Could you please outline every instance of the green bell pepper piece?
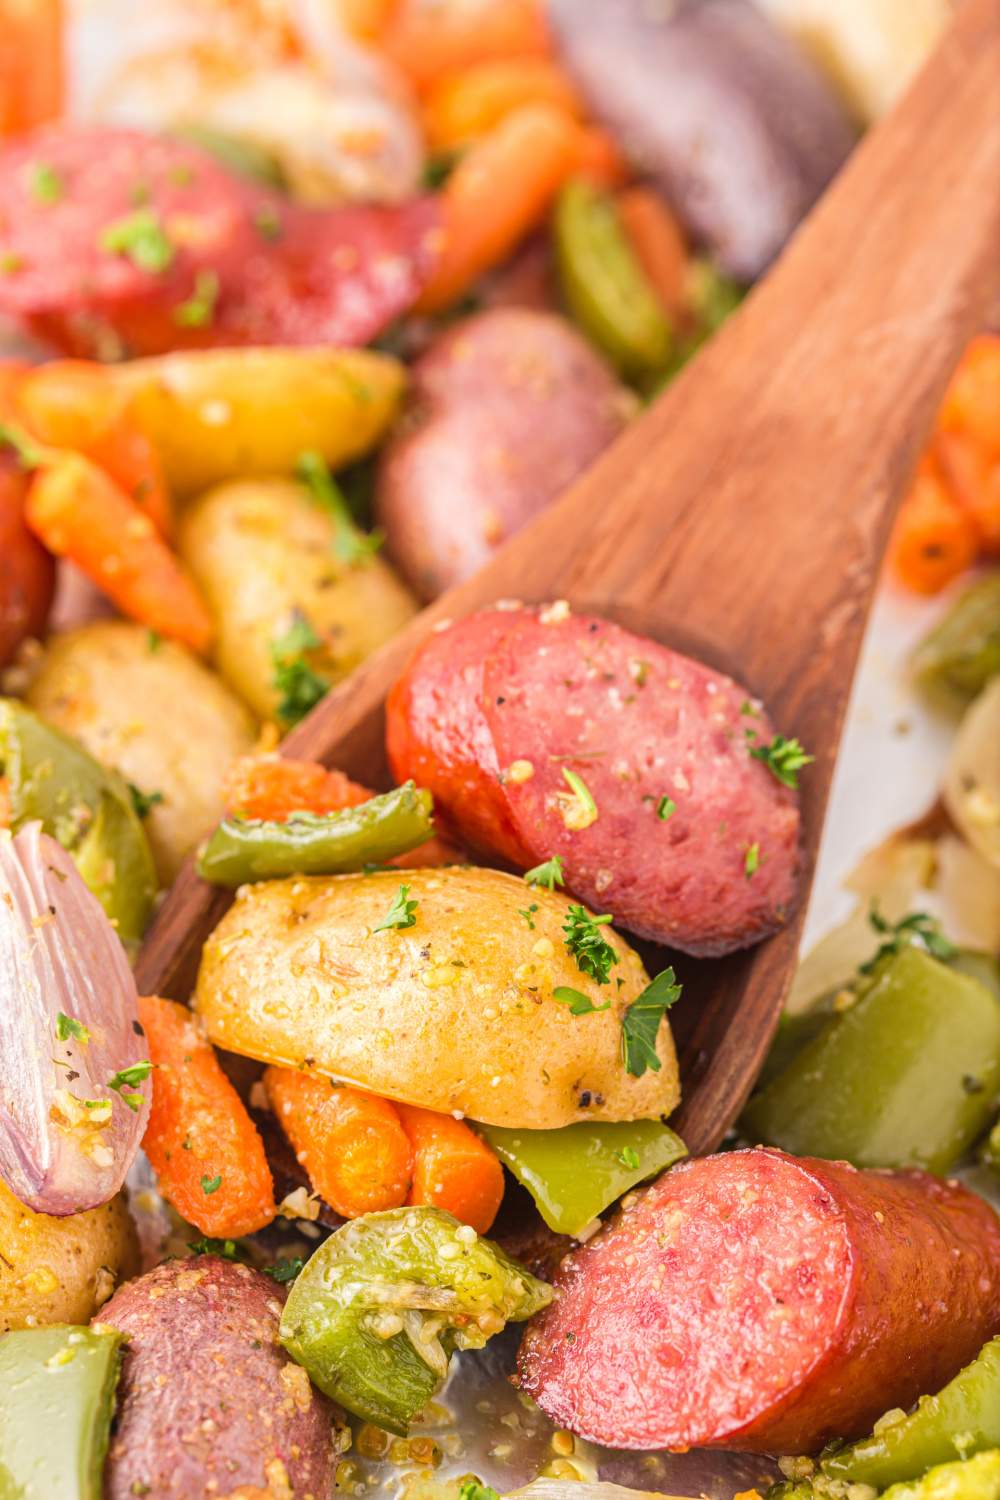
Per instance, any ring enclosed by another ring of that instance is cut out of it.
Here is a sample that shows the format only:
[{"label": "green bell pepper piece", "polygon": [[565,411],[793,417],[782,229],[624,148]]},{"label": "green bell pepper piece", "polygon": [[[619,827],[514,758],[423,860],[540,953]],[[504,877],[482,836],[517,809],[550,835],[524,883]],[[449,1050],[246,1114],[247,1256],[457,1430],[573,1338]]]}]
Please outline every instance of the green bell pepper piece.
[{"label": "green bell pepper piece", "polygon": [[36,820],[68,850],[87,885],[97,897],[126,945],[138,942],[143,935],[157,887],[152,854],[126,782],[115,772],[98,764],[76,741],[47,724],[17,700],[0,698],[0,768],[8,781],[13,830]]},{"label": "green bell pepper piece", "polygon": [[668,365],[673,337],[667,317],[622,227],[613,199],[579,178],[564,186],[557,201],[554,219],[554,244],[560,285],[569,310],[581,329],[626,378],[640,380],[654,376]]},{"label": "green bell pepper piece", "polygon": [[102,1500],[102,1477],[120,1365],[122,1334],[112,1327],[53,1325],[10,1332],[0,1338],[0,1500]]},{"label": "green bell pepper piece", "polygon": [[1000,1449],[992,1449],[964,1460],[943,1464],[932,1468],[920,1478],[914,1481],[896,1484],[885,1491],[880,1500],[1000,1500]]},{"label": "green bell pepper piece", "polygon": [[977,979],[961,974],[910,943],[880,962],[877,978],[849,1009],[830,1017],[820,1032],[751,1101],[742,1119],[746,1135],[796,1154],[848,1160],[860,1167],[918,1166],[937,1173],[946,1172],[986,1129],[1000,1080],[1000,1004]]},{"label": "green bell pepper piece", "polygon": [[457,1349],[481,1348],[510,1321],[524,1321],[552,1301],[552,1290],[504,1254],[501,1249],[443,1211],[428,1207],[410,1207],[365,1215],[340,1227],[313,1254],[295,1281],[282,1315],[278,1340],[320,1389],[355,1415],[401,1435],[446,1379],[449,1357]]},{"label": "green bell pepper piece", "polygon": [[575,1236],[594,1221],[597,1216],[631,1188],[666,1169],[688,1153],[681,1138],[658,1119],[624,1123],[578,1123],[551,1130],[526,1130],[477,1124],[476,1128],[520,1183],[531,1193],[543,1221],[555,1232]]},{"label": "green bell pepper piece", "polygon": [[198,858],[198,873],[208,882],[233,888],[248,882],[296,875],[334,874],[360,870],[367,864],[378,864],[417,847],[434,835],[431,794],[409,782],[400,787],[355,806],[324,815],[293,813],[285,822],[232,818],[221,821]]},{"label": "green bell pepper piece", "polygon": [[962,703],[969,703],[1000,670],[1000,569],[989,573],[963,592],[949,611],[918,646],[912,658],[912,670],[917,681],[932,692],[943,690]]},{"label": "green bell pepper piece", "polygon": [[898,1420],[881,1419],[872,1435],[822,1457],[821,1470],[830,1478],[873,1485],[879,1489],[919,1477],[930,1468],[1000,1446],[1000,1336],[986,1344],[980,1354],[937,1394],[923,1396],[909,1415],[899,1414]]}]

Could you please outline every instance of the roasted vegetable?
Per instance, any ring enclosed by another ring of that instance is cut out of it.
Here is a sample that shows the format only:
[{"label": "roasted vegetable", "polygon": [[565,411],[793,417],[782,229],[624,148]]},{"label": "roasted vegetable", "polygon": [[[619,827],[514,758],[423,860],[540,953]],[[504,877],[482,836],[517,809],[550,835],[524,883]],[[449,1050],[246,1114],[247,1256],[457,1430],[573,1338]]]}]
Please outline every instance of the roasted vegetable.
[{"label": "roasted vegetable", "polygon": [[1000,676],[992,679],[967,710],[951,749],[943,787],[944,802],[953,820],[968,843],[992,866],[1000,869],[1000,753]]},{"label": "roasted vegetable", "polygon": [[595,1218],[633,1187],[672,1165],[687,1153],[683,1142],[669,1127],[657,1120],[622,1123],[577,1123],[558,1130],[522,1130],[480,1125],[479,1130],[517,1180],[531,1193],[543,1221],[556,1233],[575,1235],[594,1224]]},{"label": "roasted vegetable", "polygon": [[966,1460],[940,1465],[931,1469],[919,1479],[894,1485],[885,1491],[883,1500],[1000,1500],[1000,1447],[978,1454]]},{"label": "roasted vegetable", "polygon": [[104,1465],[120,1367],[121,1334],[111,1328],[64,1325],[8,1332],[0,1341],[0,1498],[13,1500],[102,1500]]},{"label": "roasted vegetable", "polygon": [[402,1435],[446,1378],[450,1355],[457,1349],[481,1348],[510,1321],[524,1321],[551,1301],[551,1290],[510,1259],[499,1248],[439,1209],[410,1207],[361,1217],[337,1230],[311,1258],[293,1286],[281,1320],[280,1341],[322,1390],[356,1415]]},{"label": "roasted vegetable", "polygon": [[912,660],[912,670],[917,681],[928,689],[946,689],[961,702],[968,702],[983,690],[990,678],[1000,672],[1000,569],[990,572],[966,589],[915,650]]},{"label": "roasted vegetable", "polygon": [[372,864],[379,864],[418,847],[433,835],[431,795],[409,783],[359,805],[326,814],[295,812],[283,821],[274,822],[228,817],[218,826],[198,858],[198,872],[206,881],[235,888],[249,881],[267,880],[295,874],[311,875],[345,873]]},{"label": "roasted vegetable", "polygon": [[14,699],[0,699],[0,773],[6,778],[11,827],[16,831],[34,820],[62,844],[126,944],[135,942],[143,935],[156,887],[152,856],[126,782],[114,772],[103,768],[79,745]]}]

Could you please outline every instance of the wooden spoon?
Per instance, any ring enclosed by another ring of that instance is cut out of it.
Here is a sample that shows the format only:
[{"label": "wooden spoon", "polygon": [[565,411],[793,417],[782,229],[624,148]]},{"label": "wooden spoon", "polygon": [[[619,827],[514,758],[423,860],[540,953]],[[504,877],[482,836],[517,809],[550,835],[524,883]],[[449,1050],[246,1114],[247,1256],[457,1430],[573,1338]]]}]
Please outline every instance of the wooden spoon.
[{"label": "wooden spoon", "polygon": [[[781,731],[800,738],[817,759],[803,776],[805,862],[799,910],[779,936],[721,961],[677,960],[687,993],[675,1011],[685,1097],[675,1122],[694,1152],[713,1149],[741,1109],[761,1065],[795,966],[799,937],[853,671],[893,512],[950,371],[1000,288],[1000,111],[1000,13],[994,0],[966,0],[941,46],[899,107],[867,136],[767,278],[692,364],[567,493],[517,536],[474,578],[441,598],[327,697],[283,744],[287,754],[322,760],[373,786],[388,784],[383,747],[383,698],[415,647],[438,624],[505,597],[534,602],[560,597],[690,653],[736,676],[764,700]],[[228,904],[229,894],[200,883],[190,863],[181,873],[150,930],[136,970],[141,992],[184,996],[191,988],[202,944]]]}]

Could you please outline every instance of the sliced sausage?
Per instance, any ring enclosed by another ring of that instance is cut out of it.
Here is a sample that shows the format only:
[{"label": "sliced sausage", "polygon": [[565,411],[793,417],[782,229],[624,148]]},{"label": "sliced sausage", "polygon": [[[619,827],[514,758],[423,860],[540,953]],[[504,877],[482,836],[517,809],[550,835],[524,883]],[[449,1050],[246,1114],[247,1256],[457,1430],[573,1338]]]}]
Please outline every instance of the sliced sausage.
[{"label": "sliced sausage", "polygon": [[[463,843],[523,869],[560,855],[568,890],[634,932],[697,955],[718,955],[758,941],[786,921],[797,887],[799,815],[796,795],[749,752],[772,741],[772,725],[739,684],[706,666],[604,620],[553,608],[485,611],[429,638],[389,697],[386,740],[394,773],[431,789],[437,811],[457,830]],[[592,796],[596,816],[588,816],[573,788],[573,780]]]},{"label": "sliced sausage", "polygon": [[237,177],[196,147],[123,129],[62,124],[17,141],[0,153],[0,249],[8,269],[0,280],[0,311],[69,353],[101,358],[160,353],[177,347],[260,344],[362,344],[413,302],[431,268],[438,211],[431,199],[415,200],[397,208],[310,209]]},{"label": "sliced sausage", "polygon": [[324,1497],[331,1492],[337,1453],[336,1409],[311,1385],[305,1371],[288,1359],[276,1341],[285,1290],[258,1271],[214,1256],[169,1261],[120,1289],[98,1313],[99,1320],[127,1334],[115,1429],[108,1452],[104,1500],[129,1500],[140,1493],[149,1500],[206,1500],[243,1493]]},{"label": "sliced sausage", "polygon": [[554,1278],[562,1293],[529,1329],[520,1348],[518,1382],[554,1421],[595,1442],[630,1449],[703,1446],[785,1453],[813,1452],[829,1438],[863,1432],[888,1407],[908,1407],[921,1394],[943,1386],[1000,1326],[1000,1220],[986,1202],[962,1187],[919,1172],[863,1172],[846,1165],[755,1148],[691,1161],[669,1171],[644,1193],[631,1195],[611,1225],[561,1263]]},{"label": "sliced sausage", "polygon": [[477,570],[496,549],[559,494],[620,432],[635,409],[635,400],[577,332],[559,315],[526,307],[507,306],[479,313],[451,327],[413,366],[410,401],[400,427],[383,452],[377,477],[376,512],[392,556],[421,595],[429,600]]}]

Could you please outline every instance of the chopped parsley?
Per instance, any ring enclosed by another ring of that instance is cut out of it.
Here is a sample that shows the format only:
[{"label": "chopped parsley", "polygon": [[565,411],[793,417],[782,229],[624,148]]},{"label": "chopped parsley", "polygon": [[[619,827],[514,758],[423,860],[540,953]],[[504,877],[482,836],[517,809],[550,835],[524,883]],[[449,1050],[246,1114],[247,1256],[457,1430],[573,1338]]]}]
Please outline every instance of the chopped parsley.
[{"label": "chopped parsley", "polygon": [[406,885],[400,885],[385,917],[373,930],[373,932],[396,929],[405,929],[416,925],[415,913],[418,905],[417,899],[407,900],[410,887]]},{"label": "chopped parsley", "polygon": [[194,290],[191,296],[174,309],[173,320],[177,326],[188,328],[211,327],[220,288],[219,278],[216,272],[209,270],[200,270],[197,275]]},{"label": "chopped parsley", "polygon": [[637,1152],[632,1147],[626,1146],[617,1154],[617,1158],[622,1165],[631,1170],[639,1169],[640,1164],[640,1160]]},{"label": "chopped parsley", "polygon": [[538,903],[532,903],[527,908],[518,910],[518,914],[522,916],[531,930],[535,930],[535,923],[533,919],[534,914],[538,912]]},{"label": "chopped parsley", "polygon": [[563,929],[566,934],[565,947],[575,959],[579,969],[600,984],[609,983],[610,968],[618,962],[618,955],[614,947],[604,938],[601,928],[612,921],[611,914],[592,917],[582,905],[571,905],[568,909]]},{"label": "chopped parsley", "polygon": [[542,887],[552,892],[556,885],[565,886],[562,858],[558,856],[553,856],[548,860],[524,873],[523,878],[528,885],[534,887]]},{"label": "chopped parsley", "polygon": [[254,216],[254,225],[263,238],[273,241],[280,237],[282,230],[282,222],[277,210],[269,204],[264,204],[257,209]]},{"label": "chopped parsley", "polygon": [[483,1484],[475,1479],[468,1479],[461,1484],[459,1490],[459,1500],[500,1500],[498,1493],[493,1487]]},{"label": "chopped parsley", "polygon": [[294,1281],[303,1269],[304,1261],[301,1257],[293,1257],[280,1260],[270,1266],[261,1267],[262,1271],[276,1282],[283,1285]]},{"label": "chopped parsley", "polygon": [[598,817],[597,805],[587,785],[579,775],[567,767],[563,767],[562,774],[569,788],[569,793],[557,794],[561,805],[563,822],[571,831],[582,831],[591,825]]},{"label": "chopped parsley", "polygon": [[273,688],[280,696],[276,711],[279,719],[286,725],[296,724],[324,697],[330,686],[329,680],[315,671],[306,660],[307,653],[320,647],[321,642],[308,618],[297,610],[288,629],[283,635],[272,640],[270,649],[274,671],[272,681]]},{"label": "chopped parsley", "polygon": [[16,251],[7,251],[0,254],[0,274],[6,275],[13,274],[23,268],[24,262],[23,257]]},{"label": "chopped parsley", "polygon": [[113,1090],[119,1090],[126,1086],[135,1087],[148,1078],[152,1070],[152,1063],[148,1060],[142,1060],[117,1072],[108,1081],[107,1086]]},{"label": "chopped parsley", "polygon": [[754,842],[747,848],[744,859],[744,872],[747,879],[751,879],[758,869],[760,862],[760,848],[759,843]]},{"label": "chopped parsley", "polygon": [[59,1011],[56,1018],[56,1036],[59,1041],[65,1041],[72,1038],[83,1044],[90,1043],[91,1035],[89,1029],[79,1021],[63,1012]]},{"label": "chopped parsley", "polygon": [[333,551],[339,561],[350,567],[368,564],[384,540],[383,534],[377,531],[366,533],[358,529],[354,523],[346,498],[331,474],[324,458],[315,449],[300,453],[296,466],[296,476],[307,486],[314,502],[327,513],[333,523]]},{"label": "chopped parsley", "polygon": [[106,226],[100,237],[100,248],[111,253],[124,255],[137,267],[152,274],[164,273],[173,262],[175,250],[157,214],[147,208],[142,208]]},{"label": "chopped parsley", "polygon": [[241,1250],[234,1239],[222,1239],[207,1237],[203,1237],[190,1243],[188,1247],[192,1254],[197,1255],[211,1254],[230,1261],[240,1261],[244,1259]]},{"label": "chopped parsley", "polygon": [[22,468],[31,469],[38,467],[42,463],[43,454],[20,428],[13,424],[0,423],[0,447],[8,447],[13,450]]},{"label": "chopped parsley", "polygon": [[221,1175],[217,1175],[213,1179],[203,1175],[200,1180],[200,1184],[203,1192],[206,1196],[212,1195],[220,1188],[222,1181]]},{"label": "chopped parsley", "polygon": [[622,1023],[622,1056],[627,1072],[633,1076],[642,1076],[648,1069],[659,1071],[662,1065],[656,1050],[656,1042],[661,1022],[665,1014],[681,995],[683,987],[677,982],[673,967],[668,967],[659,974],[626,1009]]},{"label": "chopped parsley", "polygon": [[596,1005],[591,998],[580,991],[568,986],[560,986],[553,989],[554,998],[560,1003],[567,1006],[574,1017],[609,1010],[611,1003],[610,999],[602,1005]]},{"label": "chopped parsley", "polygon": [[858,967],[861,974],[871,973],[882,958],[896,954],[905,946],[909,945],[921,948],[929,954],[943,962],[948,962],[954,958],[958,950],[942,933],[938,921],[926,913],[920,912],[910,913],[898,922],[892,923],[882,916],[874,902],[868,913],[870,925],[882,938],[880,945],[871,959]]},{"label": "chopped parsley", "polygon": [[749,699],[745,699],[740,706],[740,715],[746,716],[759,717],[759,708]]},{"label": "chopped parsley", "polygon": [[674,800],[668,796],[662,796],[657,805],[656,812],[657,818],[662,821],[666,821],[676,812],[676,804]]},{"label": "chopped parsley", "polygon": [[162,645],[162,637],[156,630],[150,629],[147,631],[146,640],[147,650],[150,654],[154,654],[159,651]]},{"label": "chopped parsley", "polygon": [[422,177],[422,186],[429,191],[435,191],[443,187],[461,158],[462,153],[453,149],[447,149],[430,154],[425,161]]},{"label": "chopped parsley", "polygon": [[164,802],[164,794],[158,790],[150,793],[145,793],[133,783],[129,782],[128,787],[133,808],[140,819],[145,819],[149,814],[152,808]]},{"label": "chopped parsley", "polygon": [[779,733],[768,745],[755,745],[751,742],[756,738],[756,730],[748,729],[745,734],[749,743],[749,753],[751,757],[764,763],[780,783],[795,790],[798,785],[798,771],[814,761],[815,757],[806,753],[797,738],[787,739]]},{"label": "chopped parsley", "polygon": [[64,184],[62,179],[52,166],[42,161],[33,162],[30,172],[29,187],[31,195],[37,202],[51,205],[61,200],[64,194]]}]

